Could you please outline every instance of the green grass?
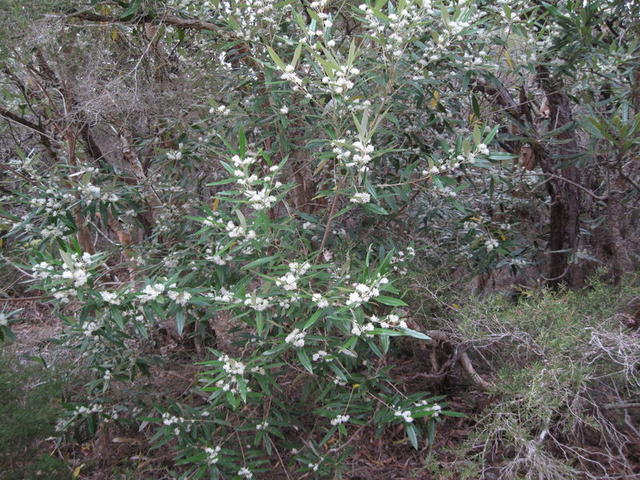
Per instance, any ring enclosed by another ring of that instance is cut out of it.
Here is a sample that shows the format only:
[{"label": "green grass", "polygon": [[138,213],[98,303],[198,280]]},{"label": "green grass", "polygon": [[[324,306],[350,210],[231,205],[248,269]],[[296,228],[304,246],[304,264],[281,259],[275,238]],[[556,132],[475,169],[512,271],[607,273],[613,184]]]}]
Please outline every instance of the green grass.
[{"label": "green grass", "polygon": [[[466,460],[472,459],[476,466],[469,479],[491,470],[505,480],[582,478],[585,472],[607,479],[607,467],[619,475],[629,474],[634,467],[626,456],[633,440],[624,421],[624,412],[605,406],[618,402],[631,402],[640,395],[640,344],[635,333],[627,328],[616,315],[628,308],[629,302],[640,297],[640,278],[630,275],[623,284],[615,287],[596,281],[581,291],[537,292],[514,303],[498,295],[482,300],[471,300],[450,325],[460,335],[479,365],[490,365],[494,402],[479,417],[464,454]],[[583,447],[599,453],[600,465],[585,460]]]},{"label": "green grass", "polygon": [[56,420],[61,410],[60,403],[62,392],[62,385],[47,368],[35,361],[26,361],[11,353],[8,347],[0,347],[0,473],[3,480],[31,480],[40,478],[50,480],[66,480],[71,477],[65,463],[48,454],[44,440],[54,434]]}]

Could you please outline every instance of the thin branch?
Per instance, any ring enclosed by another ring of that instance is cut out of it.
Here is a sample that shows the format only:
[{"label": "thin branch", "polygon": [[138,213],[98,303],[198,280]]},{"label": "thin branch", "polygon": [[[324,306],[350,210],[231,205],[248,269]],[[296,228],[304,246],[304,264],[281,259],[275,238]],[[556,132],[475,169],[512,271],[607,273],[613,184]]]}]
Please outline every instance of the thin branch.
[{"label": "thin branch", "polygon": [[183,18],[171,14],[160,12],[156,15],[147,14],[136,16],[130,21],[122,20],[116,17],[111,17],[84,11],[72,13],[68,16],[84,20],[103,23],[120,23],[143,22],[161,24],[167,24],[186,29],[212,31],[220,32],[220,30],[215,24],[194,18]]},{"label": "thin branch", "polygon": [[559,180],[563,181],[572,185],[580,189],[586,193],[594,199],[602,201],[607,200],[608,196],[606,195],[597,195],[592,191],[583,186],[578,183],[564,177],[552,173],[542,172],[537,173],[527,174],[534,176],[542,175]]},{"label": "thin branch", "polygon": [[56,141],[56,139],[47,134],[42,127],[24,118],[19,116],[8,110],[0,106],[0,116],[10,121],[14,122],[35,132],[39,135],[47,138],[51,140]]}]

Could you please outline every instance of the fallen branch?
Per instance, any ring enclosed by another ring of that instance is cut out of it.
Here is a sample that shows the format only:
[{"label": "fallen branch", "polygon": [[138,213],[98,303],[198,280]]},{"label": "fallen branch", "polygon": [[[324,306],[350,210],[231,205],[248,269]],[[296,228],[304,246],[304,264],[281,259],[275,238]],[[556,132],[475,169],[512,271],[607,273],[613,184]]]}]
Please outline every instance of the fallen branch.
[{"label": "fallen branch", "polygon": [[[462,369],[473,383],[479,388],[485,391],[492,389],[493,385],[482,377],[475,369],[468,354],[464,352],[454,354],[458,358],[454,358],[454,364],[456,359]],[[430,330],[423,332],[431,338],[431,340],[426,342],[432,345],[439,343],[446,343],[456,345],[460,345],[455,342],[451,335],[441,330]],[[438,373],[431,376],[434,378],[438,378],[444,375],[444,371],[447,364],[445,364]],[[425,376],[430,376],[429,374],[425,374]]]}]

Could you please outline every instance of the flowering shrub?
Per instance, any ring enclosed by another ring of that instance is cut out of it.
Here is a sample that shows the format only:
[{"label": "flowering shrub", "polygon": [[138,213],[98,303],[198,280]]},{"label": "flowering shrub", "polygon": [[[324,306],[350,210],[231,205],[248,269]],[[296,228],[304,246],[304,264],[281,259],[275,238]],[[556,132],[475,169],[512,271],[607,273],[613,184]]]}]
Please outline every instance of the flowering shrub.
[{"label": "flowering shrub", "polygon": [[[354,2],[178,1],[134,0],[130,2],[93,2],[91,7],[66,10],[42,37],[34,34],[35,50],[7,49],[8,64],[18,72],[10,89],[11,105],[0,113],[26,130],[7,165],[13,195],[8,197],[9,236],[16,245],[13,267],[31,278],[33,288],[46,293],[67,323],[65,342],[78,351],[91,374],[86,404],[72,405],[58,426],[61,433],[76,421],[112,421],[124,413],[157,426],[156,445],[172,444],[188,478],[219,477],[253,478],[285,447],[301,471],[324,475],[339,467],[342,450],[358,425],[373,425],[380,433],[391,425],[401,425],[410,444],[417,449],[423,437],[432,442],[438,416],[456,414],[441,407],[443,398],[401,393],[384,361],[394,337],[429,338],[411,327],[411,306],[405,303],[402,279],[414,259],[430,248],[433,256],[489,267],[500,263],[520,266],[534,255],[517,244],[529,238],[512,228],[523,204],[543,204],[533,193],[523,201],[513,192],[545,177],[551,170],[526,174],[512,162],[522,157],[523,138],[543,153],[554,148],[558,128],[535,125],[502,127],[499,121],[516,116],[513,104],[493,106],[485,97],[511,95],[498,78],[531,74],[547,49],[563,49],[566,17],[550,6],[530,8],[527,2],[435,2],[420,0]],[[151,354],[159,331],[168,326],[182,337],[195,338],[203,356],[197,390],[200,401],[157,405],[157,415],[126,405],[108,405],[113,382],[130,382],[162,360]],[[424,235],[417,241],[394,241],[392,222]],[[544,66],[560,77],[564,66],[545,60]],[[81,22],[97,22],[100,41]],[[68,55],[57,63],[47,54],[61,51]],[[32,93],[32,83],[49,94]],[[9,332],[6,320],[0,327],[3,336]],[[563,2],[568,13],[579,7]],[[234,327],[222,328],[225,317]],[[26,95],[29,109],[19,101]]]}]

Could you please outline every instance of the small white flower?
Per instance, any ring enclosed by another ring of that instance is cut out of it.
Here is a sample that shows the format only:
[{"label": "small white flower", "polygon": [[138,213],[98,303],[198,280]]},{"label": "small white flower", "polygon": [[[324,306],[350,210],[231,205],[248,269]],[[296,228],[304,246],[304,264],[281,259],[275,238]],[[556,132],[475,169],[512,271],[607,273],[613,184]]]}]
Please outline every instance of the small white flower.
[{"label": "small white flower", "polygon": [[297,328],[296,328],[290,332],[285,339],[285,342],[291,344],[295,347],[299,348],[304,347],[305,343],[305,339],[306,333]]},{"label": "small white flower", "polygon": [[175,301],[178,305],[182,305],[183,306],[187,304],[191,298],[192,296],[190,292],[184,291],[180,292],[173,290],[169,291],[167,295],[168,295],[171,300]]},{"label": "small white flower", "polygon": [[330,423],[332,424],[330,425],[336,426],[340,424],[345,423],[349,421],[350,417],[349,415],[338,415],[338,416],[332,419]]},{"label": "small white flower", "polygon": [[370,199],[370,194],[363,192],[359,192],[361,193],[356,193],[351,196],[350,202],[360,204],[365,204],[369,203]]},{"label": "small white flower", "polygon": [[319,361],[325,358],[328,354],[327,352],[323,350],[319,350],[319,351],[313,354],[312,356],[312,360],[315,361]]},{"label": "small white flower", "polygon": [[107,303],[114,305],[120,305],[120,301],[117,297],[119,296],[115,293],[110,292],[106,291],[102,291],[104,292],[100,292],[100,294],[103,300]]},{"label": "small white flower", "polygon": [[250,479],[254,476],[253,475],[251,471],[245,467],[243,467],[238,471],[238,475],[241,476],[246,477],[244,478],[248,480]]},{"label": "small white flower", "polygon": [[312,301],[320,308],[325,308],[329,306],[329,302],[322,295],[318,293],[314,293],[312,296]]},{"label": "small white flower", "polygon": [[498,240],[492,238],[485,240],[485,249],[486,247],[487,251],[491,251],[499,246],[499,244]]},{"label": "small white flower", "polygon": [[489,150],[487,146],[483,143],[482,143],[477,146],[477,152],[484,155],[488,155],[489,154]]},{"label": "small white flower", "polygon": [[279,112],[284,115],[288,114],[289,110],[287,106],[285,105],[279,109]]},{"label": "small white flower", "polygon": [[221,451],[221,447],[219,446],[214,447],[216,448],[206,447],[205,446],[204,450],[207,455],[207,460],[208,464],[212,465],[218,462],[219,458],[219,452]]}]

